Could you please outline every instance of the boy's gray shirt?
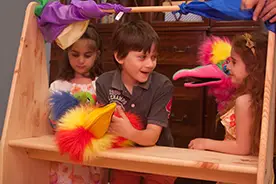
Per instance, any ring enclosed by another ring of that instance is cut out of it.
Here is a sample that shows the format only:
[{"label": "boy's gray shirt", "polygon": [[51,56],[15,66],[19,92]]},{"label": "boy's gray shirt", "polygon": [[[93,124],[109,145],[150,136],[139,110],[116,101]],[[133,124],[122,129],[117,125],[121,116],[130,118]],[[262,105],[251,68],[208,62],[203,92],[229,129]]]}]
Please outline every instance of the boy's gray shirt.
[{"label": "boy's gray shirt", "polygon": [[120,70],[114,70],[105,73],[98,77],[96,81],[96,90],[97,100],[100,104],[105,105],[110,103],[115,102],[123,107],[126,112],[131,112],[139,116],[143,122],[145,128],[147,124],[154,124],[163,127],[159,138],[156,145],[165,146],[173,146],[173,138],[170,129],[168,125],[168,119],[170,114],[172,98],[173,88],[173,84],[166,76],[156,72],[153,72],[150,76],[147,82],[138,85],[133,88],[132,94],[130,94],[124,85],[121,79],[121,75]]}]

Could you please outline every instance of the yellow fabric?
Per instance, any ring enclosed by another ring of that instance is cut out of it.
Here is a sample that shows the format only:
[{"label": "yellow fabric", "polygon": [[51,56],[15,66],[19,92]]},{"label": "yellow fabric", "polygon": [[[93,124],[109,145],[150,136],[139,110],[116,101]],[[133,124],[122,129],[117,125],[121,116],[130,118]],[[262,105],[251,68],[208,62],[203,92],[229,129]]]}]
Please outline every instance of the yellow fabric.
[{"label": "yellow fabric", "polygon": [[90,123],[85,125],[85,128],[89,129],[89,131],[93,133],[93,134],[97,139],[102,137],[107,131],[109,127],[113,113],[114,113],[116,107],[116,103],[112,103],[100,108],[97,108],[90,113],[87,117],[87,121],[85,122],[92,122]]},{"label": "yellow fabric", "polygon": [[75,42],[83,35],[87,28],[89,24],[89,20],[85,20],[87,21],[81,21],[75,22],[67,26],[59,35],[55,40],[58,46],[64,50],[69,47]]},{"label": "yellow fabric", "polygon": [[113,141],[115,137],[114,135],[106,133],[102,138],[98,139],[92,139],[88,145],[86,147],[84,151],[83,160],[85,162],[89,162],[94,159],[95,159],[96,154],[101,151],[104,151],[108,149],[112,148]]},{"label": "yellow fabric", "polygon": [[89,110],[90,109],[85,108],[84,106],[80,106],[80,107],[70,110],[58,121],[62,122],[58,124],[58,129],[63,130],[72,130],[78,127],[83,126],[83,125],[85,122],[87,114]]},{"label": "yellow fabric", "polygon": [[61,130],[70,130],[74,129],[78,127],[82,127],[90,131],[94,136],[94,137],[98,139],[102,137],[107,131],[111,121],[111,119],[116,107],[116,103],[112,103],[105,106],[97,108],[96,107],[82,106],[73,109],[68,111],[60,120],[61,123],[58,124],[58,129]]}]

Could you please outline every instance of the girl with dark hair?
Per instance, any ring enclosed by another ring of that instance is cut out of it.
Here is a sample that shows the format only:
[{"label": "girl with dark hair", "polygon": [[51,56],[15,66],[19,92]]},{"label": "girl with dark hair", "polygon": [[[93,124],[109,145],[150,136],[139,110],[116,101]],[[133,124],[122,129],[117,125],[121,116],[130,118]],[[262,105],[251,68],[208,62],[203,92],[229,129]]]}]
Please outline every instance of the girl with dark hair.
[{"label": "girl with dark hair", "polygon": [[[81,91],[88,92],[95,96],[96,92],[95,82],[98,76],[103,72],[102,65],[100,60],[102,52],[102,42],[100,37],[96,30],[92,27],[88,27],[82,37],[70,46],[66,51],[64,65],[58,78],[58,79],[51,83],[50,88],[50,93],[61,91],[65,91],[74,94]],[[69,164],[65,163],[53,162],[51,163],[50,178],[50,184],[69,184],[73,183],[92,184],[102,184],[106,183],[106,179],[104,170],[100,168]],[[49,118],[49,119],[52,126],[55,131],[56,126],[55,122]]]}]

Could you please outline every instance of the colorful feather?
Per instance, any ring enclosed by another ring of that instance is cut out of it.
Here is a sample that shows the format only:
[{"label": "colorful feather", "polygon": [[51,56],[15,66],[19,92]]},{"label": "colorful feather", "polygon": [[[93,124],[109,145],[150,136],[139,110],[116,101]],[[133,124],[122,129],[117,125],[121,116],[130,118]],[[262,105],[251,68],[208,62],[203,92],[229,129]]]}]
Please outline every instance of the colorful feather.
[{"label": "colorful feather", "polygon": [[197,67],[193,69],[182,69],[176,72],[173,77],[173,80],[177,80],[181,78],[188,78],[193,82],[187,82],[183,85],[186,87],[199,87],[208,86],[209,90],[208,89],[209,94],[214,96],[216,100],[217,104],[218,110],[219,111],[223,110],[232,96],[235,91],[235,87],[232,83],[230,77],[228,76],[229,72],[227,68],[227,60],[230,56],[231,52],[231,45],[229,39],[224,37],[220,37],[212,36],[203,41],[199,48],[198,54],[201,66]]},{"label": "colorful feather", "polygon": [[96,104],[96,95],[92,94],[88,92],[84,92],[80,91],[82,92],[78,92],[73,95],[81,104],[88,104],[86,103],[94,105]]},{"label": "colorful feather", "polygon": [[[116,111],[115,113],[116,104],[112,103],[102,107],[96,107],[90,100],[86,100],[84,96],[88,97],[90,96],[84,93],[74,94],[74,100],[78,100],[79,104],[72,108],[68,108],[66,112],[57,120],[56,138],[56,142],[61,154],[69,154],[70,159],[77,162],[88,162],[92,160],[98,152],[113,148],[127,147],[131,146],[135,146],[135,143],[122,137],[117,136],[107,133],[108,128],[110,124],[113,113],[120,118],[120,116]],[[143,129],[142,123],[139,117],[132,113],[126,112],[125,114],[129,119],[134,128],[139,129]],[[68,100],[68,93],[60,93],[59,100],[63,99]],[[61,103],[57,100],[52,102],[52,107],[54,107],[56,102]],[[54,111],[56,108],[51,110]]]},{"label": "colorful feather", "polygon": [[87,105],[81,105],[75,108],[68,111],[59,121],[57,128],[56,139],[59,149],[62,154],[67,152],[72,160],[77,161],[83,161],[83,156],[85,152],[86,147],[97,139],[100,139],[106,133],[111,120],[111,118],[117,104],[110,104],[103,107],[98,107]]},{"label": "colorful feather", "polygon": [[216,64],[223,62],[230,56],[231,50],[231,44],[229,39],[225,37],[220,37],[212,36],[203,41],[199,48],[198,54],[199,56],[199,62],[200,60],[201,65]]},{"label": "colorful feather", "polygon": [[51,118],[53,121],[57,121],[59,119],[69,110],[79,105],[79,101],[75,98],[71,94],[66,92],[61,91],[59,92],[55,92],[51,95],[49,100],[51,108]]},{"label": "colorful feather", "polygon": [[95,157],[97,153],[103,151],[113,148],[113,144],[116,136],[106,133],[102,138],[98,139],[92,139],[86,146],[84,150],[83,157],[83,162],[89,162]]},{"label": "colorful feather", "polygon": [[56,138],[57,144],[61,154],[68,153],[71,160],[79,162],[79,161],[83,161],[83,156],[85,149],[85,148],[91,141],[94,137],[93,134],[82,127],[80,127],[70,130],[61,130],[57,131],[56,136]]}]

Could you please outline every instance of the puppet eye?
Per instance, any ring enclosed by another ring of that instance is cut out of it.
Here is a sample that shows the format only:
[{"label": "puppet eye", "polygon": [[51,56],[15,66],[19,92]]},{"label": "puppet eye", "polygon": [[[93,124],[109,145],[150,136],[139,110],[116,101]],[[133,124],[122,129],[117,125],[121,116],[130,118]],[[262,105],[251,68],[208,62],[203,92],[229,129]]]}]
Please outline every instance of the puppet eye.
[{"label": "puppet eye", "polygon": [[224,65],[222,69],[223,69],[223,72],[227,75],[231,74],[230,73],[229,68],[228,70],[227,65]]},{"label": "puppet eye", "polygon": [[229,64],[231,61],[232,60],[231,57],[228,57],[226,60],[226,64]]}]

